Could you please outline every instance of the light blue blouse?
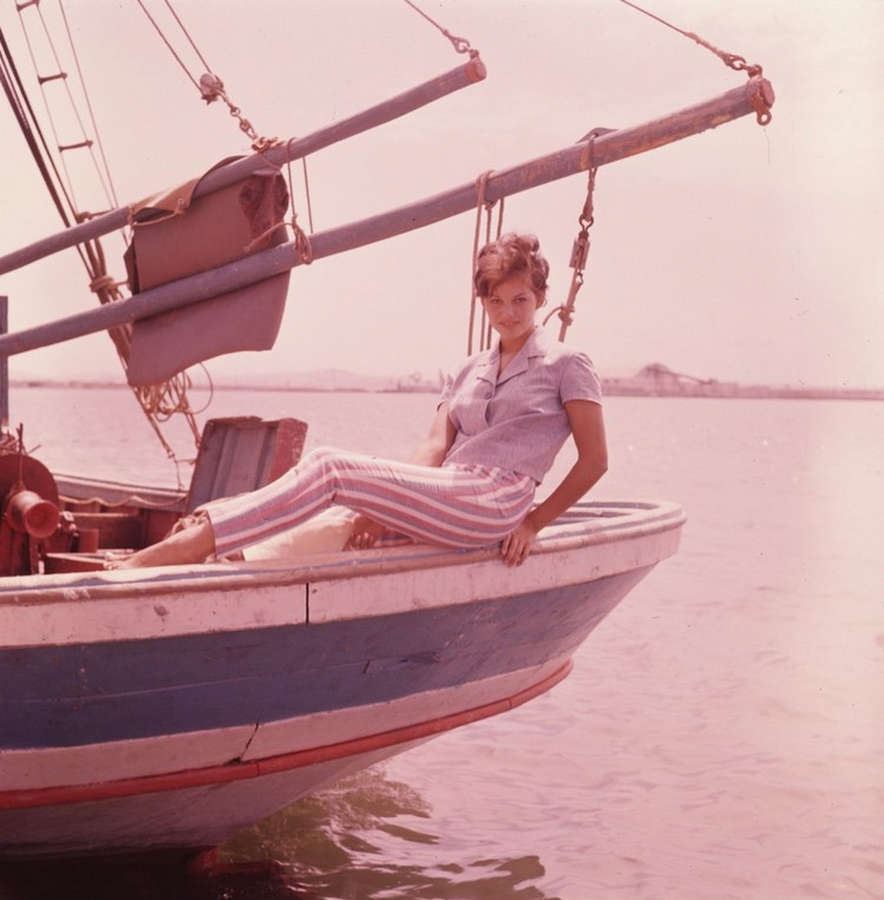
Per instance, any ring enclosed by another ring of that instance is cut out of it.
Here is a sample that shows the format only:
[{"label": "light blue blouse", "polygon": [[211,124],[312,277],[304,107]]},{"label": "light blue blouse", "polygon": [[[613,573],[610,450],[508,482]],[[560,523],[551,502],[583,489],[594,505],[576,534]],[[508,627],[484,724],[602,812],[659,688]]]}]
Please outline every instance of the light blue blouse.
[{"label": "light blue blouse", "polygon": [[531,476],[539,485],[571,431],[563,403],[573,400],[586,400],[601,404],[600,382],[589,356],[565,345],[548,341],[538,327],[499,376],[499,346],[470,357],[460,371],[444,389],[439,403],[448,402],[448,414],[458,433],[442,465],[453,464],[495,466]]}]

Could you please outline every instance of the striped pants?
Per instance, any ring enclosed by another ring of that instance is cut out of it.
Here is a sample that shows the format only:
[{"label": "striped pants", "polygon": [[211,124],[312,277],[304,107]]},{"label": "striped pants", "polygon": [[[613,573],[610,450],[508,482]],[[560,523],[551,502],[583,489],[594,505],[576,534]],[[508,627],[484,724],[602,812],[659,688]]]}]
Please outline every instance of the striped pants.
[{"label": "striped pants", "polygon": [[496,468],[453,465],[436,468],[380,459],[321,447],[308,454],[296,466],[272,483],[247,494],[209,502],[201,507],[212,524],[217,555],[223,555],[264,540],[301,523],[330,506],[338,504],[364,514],[392,530],[418,541],[455,547],[473,547],[497,543],[520,523],[531,507],[536,484],[531,477]]}]

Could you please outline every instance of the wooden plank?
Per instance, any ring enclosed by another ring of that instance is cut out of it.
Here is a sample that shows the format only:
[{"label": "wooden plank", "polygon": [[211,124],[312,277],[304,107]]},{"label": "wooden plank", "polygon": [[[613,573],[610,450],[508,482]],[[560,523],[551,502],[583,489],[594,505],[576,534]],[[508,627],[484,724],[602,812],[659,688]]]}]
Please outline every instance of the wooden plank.
[{"label": "wooden plank", "polygon": [[125,548],[136,549],[144,546],[144,520],[141,514],[137,512],[74,512],[73,517],[78,530],[98,529],[98,546],[104,548]]},{"label": "wooden plank", "polygon": [[186,509],[189,513],[205,502],[219,497],[230,496],[254,490],[270,482],[297,463],[302,451],[307,431],[307,423],[291,418],[265,422],[257,417],[233,417],[208,420],[200,442],[200,451],[191,481]]},{"label": "wooden plank", "polygon": [[44,560],[45,572],[50,574],[55,573],[85,572],[102,570],[104,566],[103,558],[91,553],[57,553],[51,552],[46,554]]}]

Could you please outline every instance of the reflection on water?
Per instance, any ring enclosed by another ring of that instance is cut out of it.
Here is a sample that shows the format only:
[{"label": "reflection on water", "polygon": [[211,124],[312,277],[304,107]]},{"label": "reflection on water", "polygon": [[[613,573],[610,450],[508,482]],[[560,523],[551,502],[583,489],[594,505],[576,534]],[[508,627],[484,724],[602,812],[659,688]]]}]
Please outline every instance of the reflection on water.
[{"label": "reflection on water", "polygon": [[407,865],[400,861],[411,856],[409,844],[422,849],[437,847],[439,840],[429,826],[431,811],[427,803],[408,785],[388,779],[379,767],[343,780],[329,789],[290,806],[256,826],[242,832],[222,848],[194,860],[114,863],[67,861],[0,867],[0,900],[266,900],[394,900],[400,898],[442,900],[557,900],[531,883],[546,874],[538,857],[464,859],[462,852],[428,862],[427,853],[413,854],[421,860]]},{"label": "reflection on water", "polygon": [[294,890],[288,885],[283,867],[270,862],[259,864],[224,867],[192,873],[184,864],[118,864],[67,862],[48,865],[31,864],[17,868],[3,867],[0,871],[0,899],[5,900],[161,900],[289,900],[296,898],[318,898],[315,894]]}]

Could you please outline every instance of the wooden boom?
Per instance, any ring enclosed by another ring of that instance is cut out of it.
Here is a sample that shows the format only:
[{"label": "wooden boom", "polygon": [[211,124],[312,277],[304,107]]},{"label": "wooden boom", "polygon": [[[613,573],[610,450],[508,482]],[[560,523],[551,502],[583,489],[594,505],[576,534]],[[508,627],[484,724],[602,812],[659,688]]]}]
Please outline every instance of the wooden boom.
[{"label": "wooden boom", "polygon": [[[257,153],[212,171],[201,179],[193,194],[194,199],[244,179],[269,163],[280,166],[402,116],[462,88],[483,80],[486,75],[485,65],[475,56],[469,62],[381,103],[301,138],[293,138],[282,144],[278,144],[261,154]],[[0,257],[0,275],[15,270],[40,259],[88,240],[96,238],[126,226],[129,222],[130,206],[125,206],[108,212]]]},{"label": "wooden boom", "polygon": [[[499,172],[488,179],[484,199],[489,202],[583,171],[594,165],[604,165],[685,138],[754,112],[766,111],[775,100],[770,82],[759,77],[712,99],[636,127],[610,132],[590,142],[580,143]],[[244,258],[233,263],[148,290],[130,298],[35,327],[0,337],[0,356],[9,356],[117,326],[223,294],[291,269],[302,263],[294,243],[286,243]],[[477,185],[472,182],[412,204],[309,236],[314,260],[414,230],[474,208],[478,202]]]}]

